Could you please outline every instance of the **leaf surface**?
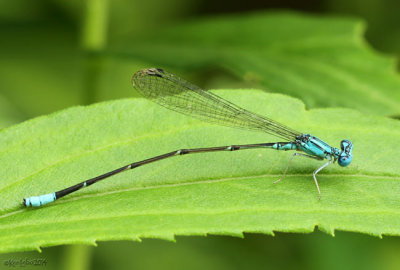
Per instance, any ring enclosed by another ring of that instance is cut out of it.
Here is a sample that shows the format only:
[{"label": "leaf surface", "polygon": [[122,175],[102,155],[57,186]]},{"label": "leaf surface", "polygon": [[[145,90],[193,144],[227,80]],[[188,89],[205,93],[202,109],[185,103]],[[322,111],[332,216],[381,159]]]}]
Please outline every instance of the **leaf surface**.
[{"label": "leaf surface", "polygon": [[28,209],[21,206],[22,198],[56,191],[130,163],[179,149],[237,144],[281,141],[269,135],[211,125],[167,110],[144,99],[132,99],[112,101],[85,107],[76,107],[28,121],[0,131],[0,252],[38,249],[42,247],[73,243],[95,244],[96,241],[149,238],[174,239],[174,235],[198,235],[215,234],[241,236],[243,232],[259,232],[272,235],[274,231],[293,232],[312,232],[316,226],[322,231],[333,234],[335,230],[362,232],[374,235],[400,235],[399,162],[400,145],[396,143],[400,133],[400,125],[397,121],[375,116],[366,116],[350,109],[317,109],[306,111],[300,101],[286,96],[254,90],[223,90],[216,93],[229,100],[255,112],[262,114],[302,132],[309,132],[338,148],[341,139],[350,139],[355,144],[353,163],[348,167],[342,168],[335,164],[321,171],[318,178],[322,193],[320,202],[311,173],[324,163],[318,161],[295,157],[284,181],[273,184],[281,175],[292,153],[265,149],[199,154],[174,157],[125,172],[67,196],[41,208]]}]

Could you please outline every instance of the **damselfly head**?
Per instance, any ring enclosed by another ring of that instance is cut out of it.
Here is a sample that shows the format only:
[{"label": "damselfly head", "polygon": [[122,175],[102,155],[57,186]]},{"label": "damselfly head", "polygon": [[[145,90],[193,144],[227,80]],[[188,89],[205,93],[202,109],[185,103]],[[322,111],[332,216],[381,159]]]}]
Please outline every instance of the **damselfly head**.
[{"label": "damselfly head", "polygon": [[341,150],[342,150],[338,158],[338,163],[339,165],[344,167],[349,165],[350,164],[352,160],[352,156],[353,144],[348,140],[342,140],[341,143]]}]

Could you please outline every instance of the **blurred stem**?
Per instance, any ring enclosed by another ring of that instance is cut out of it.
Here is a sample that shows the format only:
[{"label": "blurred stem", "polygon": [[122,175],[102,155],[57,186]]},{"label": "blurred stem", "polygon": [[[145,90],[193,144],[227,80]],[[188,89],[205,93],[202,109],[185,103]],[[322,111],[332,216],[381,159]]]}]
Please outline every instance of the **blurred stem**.
[{"label": "blurred stem", "polygon": [[67,270],[83,270],[90,269],[91,254],[92,248],[92,247],[84,245],[68,245],[70,246],[65,246],[62,258],[62,269]]},{"label": "blurred stem", "polygon": [[86,0],[86,11],[84,21],[82,42],[85,49],[91,51],[96,51],[100,52],[105,48],[107,40],[108,9],[108,0]]},{"label": "blurred stem", "polygon": [[83,99],[83,104],[87,105],[95,102],[99,85],[103,60],[103,56],[100,52],[96,52],[86,51],[84,74],[84,78],[83,82],[85,87],[83,87],[84,91],[82,99]]},{"label": "blurred stem", "polygon": [[103,52],[107,44],[108,7],[109,3],[108,0],[86,0],[86,10],[84,20],[82,35],[82,46],[86,54],[86,59],[85,76],[84,80],[85,84],[84,86],[85,92],[83,99],[84,104],[92,104],[96,99],[96,92],[98,85],[103,59]]}]

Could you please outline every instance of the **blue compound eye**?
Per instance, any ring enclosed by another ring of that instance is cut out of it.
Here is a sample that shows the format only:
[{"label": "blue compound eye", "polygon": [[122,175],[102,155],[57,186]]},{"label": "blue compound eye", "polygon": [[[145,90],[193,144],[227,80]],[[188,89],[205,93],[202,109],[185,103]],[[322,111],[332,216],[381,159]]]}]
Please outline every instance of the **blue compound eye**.
[{"label": "blue compound eye", "polygon": [[338,159],[338,163],[339,165],[344,167],[349,165],[350,164],[352,160],[352,156],[353,144],[348,140],[342,140],[340,146],[341,144],[341,149],[342,151]]},{"label": "blue compound eye", "polygon": [[348,140],[342,140],[340,146],[341,144],[341,150],[344,151],[348,153],[352,150],[352,146],[353,147],[351,142]]},{"label": "blue compound eye", "polygon": [[343,167],[347,166],[351,163],[352,159],[352,156],[341,156],[340,158],[339,156],[338,163],[339,165]]}]

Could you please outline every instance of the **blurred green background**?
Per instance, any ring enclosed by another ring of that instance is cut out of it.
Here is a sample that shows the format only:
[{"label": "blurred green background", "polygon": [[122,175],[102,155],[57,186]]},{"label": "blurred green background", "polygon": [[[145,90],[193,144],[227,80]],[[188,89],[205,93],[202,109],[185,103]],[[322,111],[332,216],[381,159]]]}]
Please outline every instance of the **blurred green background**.
[{"label": "blurred green background", "polygon": [[[366,38],[372,47],[383,53],[395,56],[400,56],[400,2],[393,0],[350,1],[340,0],[239,1],[183,0],[112,1],[102,0],[75,1],[69,0],[38,1],[32,0],[0,1],[0,129],[22,121],[76,105],[83,105],[110,99],[131,97],[133,93],[129,78],[138,69],[151,66],[149,62],[139,57],[115,62],[106,56],[110,49],[123,46],[126,41],[148,33],[154,33],[168,26],[205,16],[280,9],[288,9],[323,15],[354,16],[367,22]],[[337,232],[335,238],[319,232],[308,235],[278,233],[275,237],[260,235],[246,234],[244,239],[217,236],[197,237],[177,237],[176,243],[159,240],[144,239],[142,243],[128,242],[100,242],[98,247],[68,246],[45,248],[43,253],[31,252],[0,255],[0,267],[7,269],[6,261],[30,258],[47,259],[47,268],[82,269],[104,269],[108,268],[125,269],[205,269],[286,268],[313,269],[400,269],[400,240],[396,238],[377,239],[369,236],[352,233]],[[186,76],[205,87],[221,87],[221,81],[231,85],[247,86],[224,70],[215,70],[211,69],[186,70]],[[112,79],[127,81],[115,87],[103,76],[110,76],[109,69],[119,76]],[[126,77],[125,70],[131,71]]]}]

